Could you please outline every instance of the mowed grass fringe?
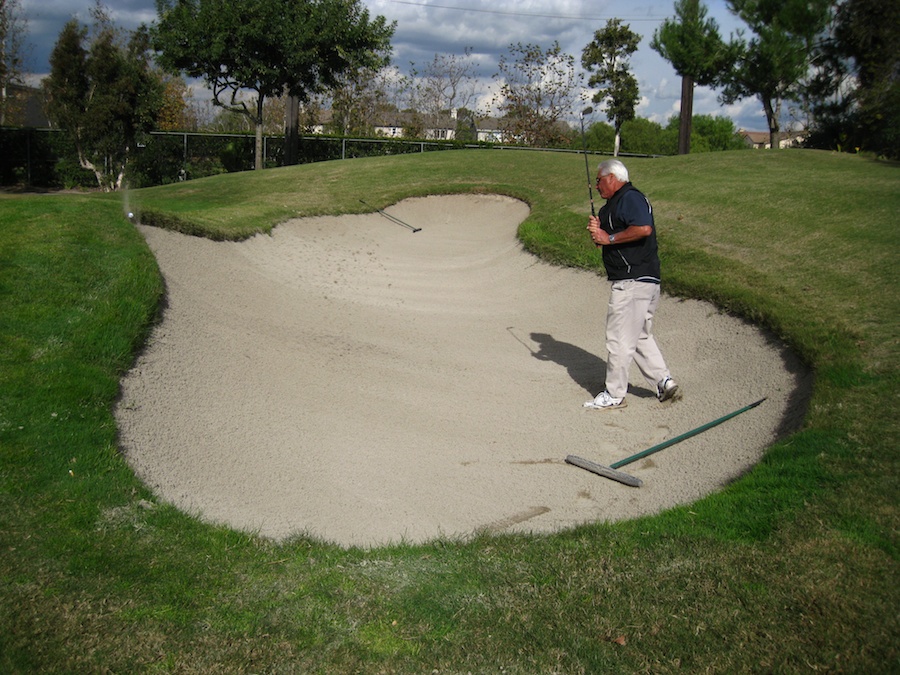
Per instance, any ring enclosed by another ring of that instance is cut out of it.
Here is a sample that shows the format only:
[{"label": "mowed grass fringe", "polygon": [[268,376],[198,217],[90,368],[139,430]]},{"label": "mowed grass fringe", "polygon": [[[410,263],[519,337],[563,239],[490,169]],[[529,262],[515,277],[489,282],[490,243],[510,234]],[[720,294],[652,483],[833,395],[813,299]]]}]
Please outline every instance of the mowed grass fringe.
[{"label": "mowed grass fringe", "polygon": [[[164,288],[151,253],[125,214],[122,195],[1,195],[0,209],[0,672],[306,673],[900,672],[897,513],[898,297],[896,279],[900,167],[857,156],[804,151],[745,152],[628,161],[634,181],[655,203],[667,293],[706,300],[766,327],[814,369],[816,381],[802,429],[772,447],[755,469],[714,496],[652,517],[615,524],[592,524],[547,537],[481,535],[473,540],[346,550],[301,537],[282,544],[202,523],[160,502],[138,481],[118,453],[113,409],[121,376],[132,363],[158,313]],[[127,207],[148,222],[215,239],[243,239],[294,217],[361,212],[360,197],[382,209],[406,197],[465,192],[499,193],[525,200],[533,210],[518,232],[527,249],[556,264],[601,270],[598,252],[586,242],[583,156],[464,150],[411,156],[350,160],[223,176],[132,192]]]}]

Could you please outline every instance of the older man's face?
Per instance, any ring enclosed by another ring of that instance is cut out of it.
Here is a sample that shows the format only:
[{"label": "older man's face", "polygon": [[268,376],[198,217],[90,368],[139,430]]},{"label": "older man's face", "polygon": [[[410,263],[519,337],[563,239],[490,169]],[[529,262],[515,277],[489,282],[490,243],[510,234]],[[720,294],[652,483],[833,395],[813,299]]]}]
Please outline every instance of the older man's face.
[{"label": "older man's face", "polygon": [[603,174],[601,171],[597,176],[596,186],[602,198],[608,199],[614,195],[623,184],[612,174]]}]

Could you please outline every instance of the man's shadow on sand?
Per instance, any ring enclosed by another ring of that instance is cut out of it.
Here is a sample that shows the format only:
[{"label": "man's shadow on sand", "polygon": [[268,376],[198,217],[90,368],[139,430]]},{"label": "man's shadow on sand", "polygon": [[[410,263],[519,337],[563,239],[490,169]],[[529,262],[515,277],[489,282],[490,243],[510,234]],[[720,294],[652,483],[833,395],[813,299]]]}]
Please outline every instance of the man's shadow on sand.
[{"label": "man's shadow on sand", "polygon": [[570,343],[559,341],[548,334],[532,332],[529,338],[539,346],[537,352],[529,347],[534,358],[544,361],[552,361],[564,367],[571,378],[592,396],[605,388],[606,362],[596,355]]},{"label": "man's shadow on sand", "polygon": [[[534,358],[544,361],[552,361],[564,367],[572,379],[581,386],[592,396],[605,389],[606,369],[606,362],[598,356],[570,343],[559,341],[548,334],[532,332],[530,336],[531,340],[539,345],[537,352],[529,347]],[[630,389],[631,393],[641,397],[646,393],[639,387]]]}]

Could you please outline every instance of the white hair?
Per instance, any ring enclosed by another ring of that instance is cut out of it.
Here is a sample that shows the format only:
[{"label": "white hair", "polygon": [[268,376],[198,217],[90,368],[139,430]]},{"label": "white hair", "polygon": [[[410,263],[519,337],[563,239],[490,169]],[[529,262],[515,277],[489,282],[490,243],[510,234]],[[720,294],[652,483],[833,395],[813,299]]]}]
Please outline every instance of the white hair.
[{"label": "white hair", "polygon": [[629,176],[628,171],[624,164],[619,159],[610,159],[599,163],[598,170],[599,175],[613,174],[618,180],[624,183],[629,183]]}]

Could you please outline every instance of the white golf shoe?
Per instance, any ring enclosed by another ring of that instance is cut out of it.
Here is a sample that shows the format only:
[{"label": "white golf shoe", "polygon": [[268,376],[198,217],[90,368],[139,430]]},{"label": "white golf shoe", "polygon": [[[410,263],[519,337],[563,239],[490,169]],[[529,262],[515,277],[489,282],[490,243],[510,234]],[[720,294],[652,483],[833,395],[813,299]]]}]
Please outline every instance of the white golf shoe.
[{"label": "white golf shoe", "polygon": [[668,400],[678,400],[681,396],[678,385],[672,378],[667,376],[657,384],[657,397],[660,402],[664,402]]},{"label": "white golf shoe", "polygon": [[584,403],[582,407],[589,409],[605,410],[626,407],[627,403],[625,401],[624,397],[618,398],[612,397],[605,389],[592,400]]}]

